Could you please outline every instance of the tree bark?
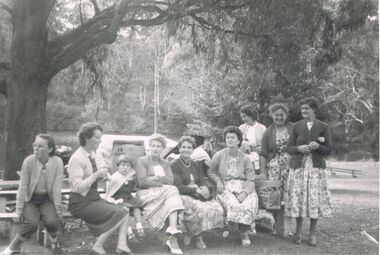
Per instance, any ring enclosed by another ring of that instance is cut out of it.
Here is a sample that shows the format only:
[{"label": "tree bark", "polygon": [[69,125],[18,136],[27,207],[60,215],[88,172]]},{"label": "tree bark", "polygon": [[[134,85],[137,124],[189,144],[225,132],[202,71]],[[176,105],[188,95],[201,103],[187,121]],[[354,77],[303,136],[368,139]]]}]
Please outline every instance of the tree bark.
[{"label": "tree bark", "polygon": [[32,152],[32,144],[37,133],[46,132],[46,108],[48,85],[50,78],[47,74],[44,56],[47,40],[47,35],[46,22],[49,14],[54,4],[54,1],[39,0],[19,0],[15,2],[15,6],[12,18],[13,32],[13,37],[11,47],[11,60],[10,77],[7,87],[8,98],[7,107],[5,137],[6,146],[5,153],[6,160],[5,169],[5,179],[17,179],[17,171],[20,170],[23,159]]}]

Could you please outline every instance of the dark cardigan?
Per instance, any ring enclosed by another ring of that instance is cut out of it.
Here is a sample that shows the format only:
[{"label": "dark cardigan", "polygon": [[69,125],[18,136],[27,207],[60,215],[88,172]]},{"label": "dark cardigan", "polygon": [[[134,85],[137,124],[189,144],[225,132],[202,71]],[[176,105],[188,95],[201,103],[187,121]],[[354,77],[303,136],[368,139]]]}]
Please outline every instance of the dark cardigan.
[{"label": "dark cardigan", "polygon": [[[291,131],[287,145],[287,149],[290,154],[292,154],[291,164],[290,167],[296,169],[301,167],[304,154],[298,151],[298,146],[304,145],[308,145],[312,141],[319,142],[319,147],[315,150],[311,152],[312,156],[313,167],[318,168],[326,168],[326,163],[323,157],[330,154],[332,150],[332,145],[330,131],[328,125],[325,123],[316,119],[315,119],[312,127],[309,131],[305,120],[302,120],[294,124],[294,125]],[[317,140],[320,137],[324,137],[325,141],[323,143]]]},{"label": "dark cardigan", "polygon": [[[277,146],[276,145],[276,136],[275,127],[273,123],[271,126],[266,129],[263,136],[261,145],[261,149],[259,155],[265,158],[266,158],[266,162],[269,162],[275,155],[278,150]],[[288,122],[285,124],[288,132],[289,135],[293,126],[293,123]]]},{"label": "dark cardigan", "polygon": [[205,200],[202,196],[196,192],[196,188],[188,187],[191,181],[190,176],[191,173],[194,179],[194,183],[199,186],[208,186],[205,182],[205,178],[202,170],[198,162],[191,160],[191,166],[188,168],[184,167],[179,158],[172,161],[171,166],[172,171],[174,176],[174,185],[178,188],[180,195],[187,195],[192,197],[198,200]]}]

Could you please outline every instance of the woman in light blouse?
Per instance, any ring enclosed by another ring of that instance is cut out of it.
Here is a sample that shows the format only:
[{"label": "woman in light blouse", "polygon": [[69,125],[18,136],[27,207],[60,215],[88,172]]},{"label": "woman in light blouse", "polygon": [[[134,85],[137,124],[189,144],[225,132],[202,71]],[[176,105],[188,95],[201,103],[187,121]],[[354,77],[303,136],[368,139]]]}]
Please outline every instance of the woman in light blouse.
[{"label": "woman in light blouse", "polygon": [[72,156],[69,162],[68,170],[69,176],[69,180],[71,191],[69,203],[69,209],[73,216],[83,219],[92,233],[97,239],[91,250],[98,254],[107,254],[103,247],[105,242],[115,230],[119,229],[116,253],[130,253],[131,251],[126,243],[127,237],[128,211],[121,206],[109,203],[100,198],[97,188],[99,181],[107,177],[108,171],[106,168],[98,169],[94,156],[100,142],[100,138],[102,134],[102,127],[94,123],[87,123],[82,126],[78,132],[80,147]]},{"label": "woman in light blouse", "polygon": [[182,233],[178,228],[178,212],[184,209],[178,190],[173,184],[174,178],[169,162],[161,158],[161,154],[166,145],[166,140],[164,136],[157,134],[153,134],[149,142],[150,150],[150,154],[139,158],[136,169],[138,185],[140,189],[137,193],[137,195],[142,201],[143,214],[145,218],[150,224],[155,231],[162,230],[167,225],[168,227],[164,230],[170,237],[165,241],[172,254],[182,254],[182,251],[178,245],[177,235]]}]

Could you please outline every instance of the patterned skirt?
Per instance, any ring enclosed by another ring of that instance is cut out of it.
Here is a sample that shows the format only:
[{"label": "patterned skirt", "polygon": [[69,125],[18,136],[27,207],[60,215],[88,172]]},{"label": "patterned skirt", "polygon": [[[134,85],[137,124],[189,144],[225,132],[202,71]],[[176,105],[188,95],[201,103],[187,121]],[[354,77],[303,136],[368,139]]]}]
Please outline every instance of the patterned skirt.
[{"label": "patterned skirt", "polygon": [[274,157],[267,163],[268,171],[268,180],[274,180],[272,181],[281,180],[281,185],[280,189],[281,193],[281,200],[282,202],[284,198],[283,193],[286,188],[286,185],[289,171],[290,161],[290,156],[289,154],[285,152],[280,152],[282,153],[276,153]]},{"label": "patterned skirt", "polygon": [[172,212],[185,209],[184,208],[182,201],[177,188],[171,185],[164,185],[161,187],[156,187],[137,191],[137,196],[141,199],[143,211],[142,212],[145,219],[149,222],[153,229],[153,230],[157,231],[163,228],[165,224],[166,219]]},{"label": "patterned skirt", "polygon": [[195,199],[189,196],[182,195],[181,197],[185,208],[184,213],[183,220],[184,232],[188,235],[192,237],[198,235],[203,232],[217,228],[223,228],[225,224],[224,223],[224,212],[223,208],[216,200],[206,201],[203,202]]},{"label": "patterned skirt", "polygon": [[235,223],[244,224],[250,226],[252,231],[255,231],[255,220],[257,216],[258,210],[258,199],[257,195],[255,191],[247,196],[245,200],[241,203],[237,200],[236,193],[240,193],[244,184],[244,181],[235,180],[231,180],[225,182],[225,189],[222,194],[218,194],[217,198],[220,202],[224,208],[226,212],[226,221]]},{"label": "patterned skirt", "polygon": [[314,168],[313,165],[311,155],[309,155],[304,157],[304,162],[303,167],[296,169],[290,169],[285,194],[285,215],[290,217],[313,218],[315,219],[319,217],[331,217],[332,209],[330,199],[331,195],[328,186],[327,177],[324,169]]}]

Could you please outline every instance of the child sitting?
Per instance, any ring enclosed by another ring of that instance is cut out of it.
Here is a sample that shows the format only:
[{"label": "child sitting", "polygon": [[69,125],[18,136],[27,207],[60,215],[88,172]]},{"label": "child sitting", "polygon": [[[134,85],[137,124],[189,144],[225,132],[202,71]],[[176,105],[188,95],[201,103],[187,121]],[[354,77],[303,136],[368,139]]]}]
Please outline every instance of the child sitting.
[{"label": "child sitting", "polygon": [[[118,157],[116,162],[117,170],[111,177],[105,196],[105,200],[111,203],[118,204],[123,203],[123,205],[129,208],[134,217],[136,221],[136,229],[138,238],[143,238],[145,235],[142,225],[141,220],[141,212],[140,208],[142,203],[137,197],[132,196],[133,189],[136,185],[135,179],[136,177],[136,173],[132,167],[132,160],[123,155]],[[134,234],[131,227],[128,227],[128,241],[135,242],[139,241]]]}]

